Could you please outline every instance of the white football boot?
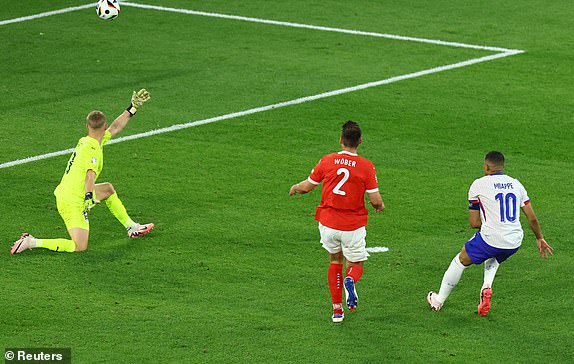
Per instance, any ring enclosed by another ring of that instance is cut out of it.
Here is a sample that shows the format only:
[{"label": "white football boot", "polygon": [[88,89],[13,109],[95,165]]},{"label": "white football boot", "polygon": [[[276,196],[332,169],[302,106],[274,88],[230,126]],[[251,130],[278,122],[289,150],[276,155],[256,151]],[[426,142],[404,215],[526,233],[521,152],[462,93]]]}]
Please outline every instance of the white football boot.
[{"label": "white football boot", "polygon": [[145,224],[141,224],[137,223],[128,228],[127,233],[128,233],[128,237],[132,238],[136,238],[144,235],[148,233],[154,228],[154,224],[153,223]]},{"label": "white football boot", "polygon": [[443,305],[443,304],[439,302],[437,298],[437,294],[433,291],[430,291],[427,296],[427,301],[433,311],[440,311]]}]

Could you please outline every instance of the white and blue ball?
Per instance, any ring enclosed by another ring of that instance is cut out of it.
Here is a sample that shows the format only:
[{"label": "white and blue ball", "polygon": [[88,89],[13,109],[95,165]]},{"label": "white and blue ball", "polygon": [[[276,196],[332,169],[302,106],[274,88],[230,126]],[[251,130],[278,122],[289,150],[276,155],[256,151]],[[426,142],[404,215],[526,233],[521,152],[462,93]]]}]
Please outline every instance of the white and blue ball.
[{"label": "white and blue ball", "polygon": [[99,0],[97,4],[96,9],[97,14],[101,19],[108,20],[114,20],[119,14],[120,10],[120,6],[117,0]]}]

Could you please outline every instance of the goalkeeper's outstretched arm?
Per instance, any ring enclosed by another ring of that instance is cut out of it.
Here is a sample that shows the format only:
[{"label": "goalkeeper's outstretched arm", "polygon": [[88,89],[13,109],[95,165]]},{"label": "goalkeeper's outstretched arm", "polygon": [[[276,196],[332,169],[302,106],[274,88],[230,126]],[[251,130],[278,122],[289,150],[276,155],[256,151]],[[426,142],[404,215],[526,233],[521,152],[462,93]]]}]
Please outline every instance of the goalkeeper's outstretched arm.
[{"label": "goalkeeper's outstretched arm", "polygon": [[144,89],[139,90],[141,91],[135,92],[134,90],[129,107],[121,114],[115,119],[108,129],[113,137],[119,133],[124,129],[127,124],[129,120],[137,111],[142,105],[150,99],[150,95],[148,91]]}]

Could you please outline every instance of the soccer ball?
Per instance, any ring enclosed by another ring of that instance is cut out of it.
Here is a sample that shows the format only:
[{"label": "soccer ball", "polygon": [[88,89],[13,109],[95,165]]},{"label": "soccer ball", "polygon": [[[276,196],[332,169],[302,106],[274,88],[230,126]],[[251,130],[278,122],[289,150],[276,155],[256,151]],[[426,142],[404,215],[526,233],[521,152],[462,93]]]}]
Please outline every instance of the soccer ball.
[{"label": "soccer ball", "polygon": [[97,4],[96,9],[97,14],[101,19],[108,20],[112,20],[116,18],[119,14],[120,10],[120,6],[117,0],[99,0]]}]

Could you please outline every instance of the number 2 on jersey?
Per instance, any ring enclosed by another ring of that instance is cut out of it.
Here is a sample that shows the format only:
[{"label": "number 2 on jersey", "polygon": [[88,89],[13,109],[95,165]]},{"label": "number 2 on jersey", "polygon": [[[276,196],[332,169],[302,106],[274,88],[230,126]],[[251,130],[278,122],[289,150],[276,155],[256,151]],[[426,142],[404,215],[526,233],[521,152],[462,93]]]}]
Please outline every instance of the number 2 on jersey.
[{"label": "number 2 on jersey", "polygon": [[341,189],[346,182],[349,178],[350,174],[349,170],[345,168],[339,168],[336,173],[339,175],[344,174],[343,178],[341,180],[335,187],[333,190],[333,193],[343,196],[345,196],[346,192],[342,190]]},{"label": "number 2 on jersey", "polygon": [[499,201],[500,209],[500,221],[504,223],[505,219],[509,222],[515,222],[517,215],[516,195],[512,193],[505,194],[506,196],[502,193],[498,193],[494,198]]}]

